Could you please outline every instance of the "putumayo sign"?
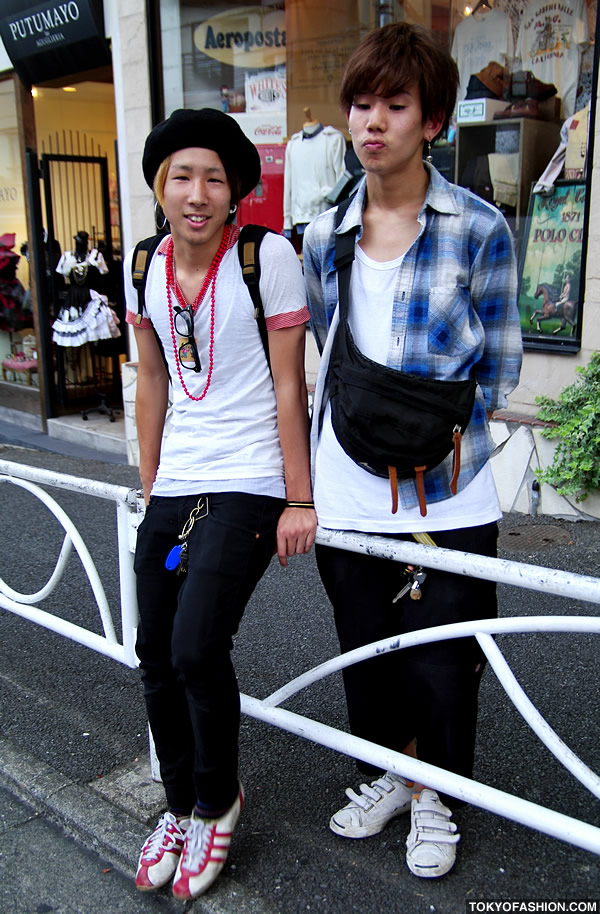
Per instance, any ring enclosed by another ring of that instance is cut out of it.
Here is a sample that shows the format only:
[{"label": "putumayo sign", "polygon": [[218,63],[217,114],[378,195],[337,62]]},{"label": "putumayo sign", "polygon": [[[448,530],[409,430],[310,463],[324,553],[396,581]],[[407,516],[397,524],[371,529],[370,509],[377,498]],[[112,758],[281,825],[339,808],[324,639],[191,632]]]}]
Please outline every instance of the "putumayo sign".
[{"label": "putumayo sign", "polygon": [[32,6],[24,0],[1,0],[0,32],[6,51],[18,74],[25,83],[31,84],[104,65],[110,62],[110,52],[104,34],[102,4],[97,0],[52,0]]},{"label": "putumayo sign", "polygon": [[197,49],[208,56],[225,64],[247,68],[257,68],[266,69],[286,63],[286,47],[285,14],[283,10],[271,10],[267,7],[250,6],[230,10],[204,21],[194,30],[193,39]]}]

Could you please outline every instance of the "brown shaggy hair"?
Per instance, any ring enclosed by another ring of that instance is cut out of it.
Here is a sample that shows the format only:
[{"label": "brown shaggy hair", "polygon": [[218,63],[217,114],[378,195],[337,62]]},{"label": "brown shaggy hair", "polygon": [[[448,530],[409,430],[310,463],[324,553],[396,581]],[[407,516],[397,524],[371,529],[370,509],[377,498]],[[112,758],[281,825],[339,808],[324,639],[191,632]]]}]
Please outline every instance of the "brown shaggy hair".
[{"label": "brown shaggy hair", "polygon": [[419,88],[424,122],[438,116],[443,119],[441,130],[447,129],[455,104],[459,80],[458,68],[449,53],[441,47],[433,36],[422,27],[405,23],[393,23],[368,33],[348,59],[342,79],[340,94],[340,105],[347,115],[352,106],[355,96],[362,93],[374,94],[387,98],[405,90],[410,85],[417,84]]}]

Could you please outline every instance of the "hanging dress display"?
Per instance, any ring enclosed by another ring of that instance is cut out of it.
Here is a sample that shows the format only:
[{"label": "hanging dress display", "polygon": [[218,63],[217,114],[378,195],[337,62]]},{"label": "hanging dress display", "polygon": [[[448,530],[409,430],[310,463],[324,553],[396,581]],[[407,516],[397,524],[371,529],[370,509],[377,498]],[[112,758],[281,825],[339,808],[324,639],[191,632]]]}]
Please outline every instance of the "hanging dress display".
[{"label": "hanging dress display", "polygon": [[[108,268],[101,252],[94,248],[87,251],[87,236],[85,240],[86,250],[64,252],[55,270],[70,281],[65,302],[52,326],[53,333],[52,338],[57,345],[68,347],[77,347],[89,342],[119,337],[121,333],[118,326],[120,322],[106,295],[96,290],[96,286],[101,287],[101,277],[108,273]],[[76,238],[81,238],[86,233],[80,233]]]}]

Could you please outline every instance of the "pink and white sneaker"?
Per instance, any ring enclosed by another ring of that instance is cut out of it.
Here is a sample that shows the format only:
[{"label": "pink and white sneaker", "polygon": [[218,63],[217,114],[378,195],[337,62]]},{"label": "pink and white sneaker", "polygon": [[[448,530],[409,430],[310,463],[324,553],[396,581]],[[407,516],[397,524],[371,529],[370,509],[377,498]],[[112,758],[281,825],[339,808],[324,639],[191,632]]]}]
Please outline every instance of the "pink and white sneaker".
[{"label": "pink and white sneaker", "polygon": [[173,895],[179,900],[187,900],[196,898],[205,892],[215,881],[223,868],[227,858],[234,829],[240,815],[244,801],[244,792],[241,783],[239,793],[234,805],[219,819],[205,819],[192,817],[186,834],[183,848],[173,883]]},{"label": "pink and white sneaker", "polygon": [[142,891],[153,891],[165,885],[173,876],[176,870],[183,847],[186,833],[190,823],[190,817],[177,820],[174,814],[166,812],[159,821],[155,829],[143,845],[138,864],[136,876],[136,887]]}]

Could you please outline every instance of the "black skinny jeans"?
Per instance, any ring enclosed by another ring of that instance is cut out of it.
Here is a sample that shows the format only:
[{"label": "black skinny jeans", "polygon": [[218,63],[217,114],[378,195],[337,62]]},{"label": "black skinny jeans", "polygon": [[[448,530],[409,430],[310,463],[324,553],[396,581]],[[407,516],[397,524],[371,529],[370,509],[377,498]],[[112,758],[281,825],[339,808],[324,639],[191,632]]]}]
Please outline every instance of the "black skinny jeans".
[{"label": "black skinny jeans", "polygon": [[[412,739],[416,739],[418,759],[468,777],[472,777],[479,686],[485,658],[474,637],[434,643],[384,654],[344,669],[343,674],[351,733],[396,751],[402,751]],[[401,563],[324,546],[316,546],[316,558],[323,583],[333,607],[341,652],[346,652],[378,640],[432,626],[497,616],[496,590],[494,582],[428,569],[421,600],[413,602],[407,594],[396,603],[391,602],[406,582]],[[437,546],[495,557],[497,542],[497,523],[476,527],[431,533]],[[367,763],[358,762],[359,771],[376,776],[380,771]],[[412,539],[411,535],[397,535],[398,539]]]},{"label": "black skinny jeans", "polygon": [[140,619],[136,647],[140,662],[146,705],[169,808],[180,811],[191,811],[196,801],[214,812],[230,807],[238,792],[238,737],[240,713],[238,686],[231,658],[232,640],[252,592],[268,566],[275,549],[277,523],[285,503],[282,499],[238,493],[208,494],[208,515],[195,521],[188,539],[188,571],[184,576],[165,569],[165,560],[200,496],[152,497],[138,532],[135,566]]}]

